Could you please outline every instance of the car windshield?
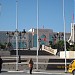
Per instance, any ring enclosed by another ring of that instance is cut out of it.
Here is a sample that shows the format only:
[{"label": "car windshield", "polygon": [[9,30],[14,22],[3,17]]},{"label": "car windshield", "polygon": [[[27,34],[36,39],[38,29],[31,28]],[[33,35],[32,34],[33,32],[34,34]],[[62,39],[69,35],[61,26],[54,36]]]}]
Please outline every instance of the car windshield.
[{"label": "car windshield", "polygon": [[74,61],[71,62],[71,63],[72,64]]}]

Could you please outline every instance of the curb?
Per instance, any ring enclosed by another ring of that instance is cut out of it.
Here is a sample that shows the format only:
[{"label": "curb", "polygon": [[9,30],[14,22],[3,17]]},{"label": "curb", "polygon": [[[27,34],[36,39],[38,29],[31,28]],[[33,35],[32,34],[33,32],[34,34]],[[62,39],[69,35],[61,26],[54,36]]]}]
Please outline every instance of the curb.
[{"label": "curb", "polygon": [[6,71],[9,72],[15,72],[19,73],[22,72],[26,72],[24,71]]}]

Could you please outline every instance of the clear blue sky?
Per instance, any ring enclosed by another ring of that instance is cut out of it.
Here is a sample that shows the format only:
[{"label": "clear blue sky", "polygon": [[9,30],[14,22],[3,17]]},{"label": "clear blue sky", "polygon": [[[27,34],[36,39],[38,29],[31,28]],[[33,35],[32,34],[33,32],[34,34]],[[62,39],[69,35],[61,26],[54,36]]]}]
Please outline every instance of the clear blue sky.
[{"label": "clear blue sky", "polygon": [[[62,32],[64,31],[63,16],[63,11],[62,6],[63,8],[63,0],[38,0],[39,2],[39,28],[43,28],[43,24],[44,26],[44,28],[49,29],[53,29],[54,32]],[[21,30],[26,29],[27,32],[30,28],[36,28],[37,26],[37,21],[36,23],[37,19],[36,15],[37,17],[36,11],[37,9],[36,4],[37,0],[18,0],[18,30],[23,31]],[[1,13],[0,16],[0,31],[15,31],[16,27],[15,24],[16,26],[16,0],[0,0],[1,5],[0,12]],[[66,26],[66,32],[70,32],[70,25],[72,21],[72,17],[74,10],[74,0],[64,0],[65,2],[65,10]]]}]

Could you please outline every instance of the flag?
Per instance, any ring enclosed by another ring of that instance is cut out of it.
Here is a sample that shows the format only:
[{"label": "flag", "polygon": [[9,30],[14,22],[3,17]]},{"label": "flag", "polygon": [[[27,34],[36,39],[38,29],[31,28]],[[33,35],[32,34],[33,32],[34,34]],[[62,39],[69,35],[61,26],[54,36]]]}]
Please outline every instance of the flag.
[{"label": "flag", "polygon": [[46,38],[44,38],[44,41],[46,41]]},{"label": "flag", "polygon": [[74,22],[74,14],[73,12],[72,18],[72,22]]},{"label": "flag", "polygon": [[46,37],[42,38],[41,39],[41,40],[46,41]]}]

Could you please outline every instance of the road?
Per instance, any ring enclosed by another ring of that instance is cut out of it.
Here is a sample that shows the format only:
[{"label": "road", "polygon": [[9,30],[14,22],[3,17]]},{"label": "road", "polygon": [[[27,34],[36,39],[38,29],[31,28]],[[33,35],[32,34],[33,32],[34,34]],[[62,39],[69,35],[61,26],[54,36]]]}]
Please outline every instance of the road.
[{"label": "road", "polygon": [[[33,73],[32,75],[71,75],[73,74],[65,73]],[[0,75],[31,75],[29,73],[15,73],[17,72],[14,73],[10,72],[12,73],[6,72],[2,72]]]}]

